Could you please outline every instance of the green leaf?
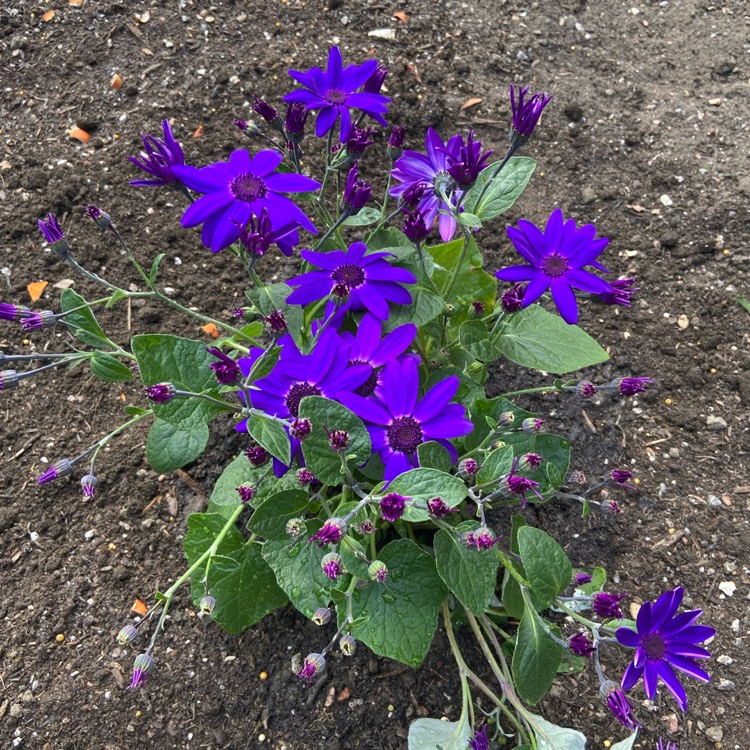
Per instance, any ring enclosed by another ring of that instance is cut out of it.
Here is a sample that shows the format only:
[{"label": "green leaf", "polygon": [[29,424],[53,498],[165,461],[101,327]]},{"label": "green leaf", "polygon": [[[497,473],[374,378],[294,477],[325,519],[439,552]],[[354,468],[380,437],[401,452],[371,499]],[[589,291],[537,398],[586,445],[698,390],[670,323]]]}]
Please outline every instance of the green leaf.
[{"label": "green leaf", "polygon": [[382,251],[386,251],[394,252],[394,248],[409,248],[413,249],[413,243],[405,236],[403,232],[393,227],[387,228],[379,228],[368,235],[366,241],[369,252]]},{"label": "green leaf", "polygon": [[280,357],[282,349],[279,345],[268,350],[255,361],[246,380],[247,385],[267,376],[273,369]]},{"label": "green leaf", "polygon": [[169,423],[157,418],[150,429],[147,440],[147,457],[150,465],[157,473],[168,473],[188,464],[197,458],[203,451],[208,443],[209,431],[207,425],[196,425],[188,430],[182,430]]},{"label": "green leaf", "polygon": [[638,732],[636,731],[627,738],[610,746],[610,750],[632,750],[635,742],[638,736]]},{"label": "green leaf", "polygon": [[532,590],[541,598],[549,601],[564,590],[571,584],[572,574],[572,567],[568,558],[561,546],[551,537],[541,530],[530,526],[526,526],[518,530],[518,539],[519,551],[524,567],[527,579],[531,585]]},{"label": "green leaf", "polygon": [[278,584],[284,591],[293,605],[307,617],[311,618],[317,608],[328,606],[331,599],[332,582],[327,578],[321,567],[321,561],[328,550],[306,540],[300,540],[295,544],[279,541],[267,541],[263,547],[263,557],[273,570]]},{"label": "green leaf", "polygon": [[[481,551],[467,547],[461,540],[459,534],[461,529],[450,532],[442,528],[434,538],[434,548],[437,570],[440,576],[449,589],[464,606],[476,615],[481,615],[486,611],[495,592],[499,559],[493,550]],[[472,523],[468,528],[477,527],[477,523]]]},{"label": "green leaf", "polygon": [[362,557],[367,557],[365,548],[356,540],[346,535],[339,546],[338,551],[342,558],[346,571],[363,580],[368,580],[368,565]]},{"label": "green leaf", "polygon": [[61,310],[65,312],[78,308],[82,308],[66,315],[64,319],[72,328],[74,335],[82,341],[92,347],[99,348],[110,346],[109,340],[89,307],[86,299],[71,289],[64,289],[61,294]]},{"label": "green leaf", "polygon": [[527,713],[527,718],[535,735],[537,744],[537,750],[585,750],[586,744],[586,737],[580,732],[573,729],[558,726],[537,715]]},{"label": "green leaf", "polygon": [[444,750],[466,750],[469,740],[473,737],[473,732],[467,716],[463,715],[459,722],[449,722],[431,718],[420,718],[411,723],[408,734],[408,750],[435,750],[440,747]]},{"label": "green leaf", "polygon": [[[425,505],[427,501],[437,496],[441,497],[448,506],[452,508],[458,506],[468,494],[466,485],[459,477],[434,469],[422,467],[405,472],[396,477],[388,486],[388,493],[393,492],[411,498],[413,502]],[[412,522],[428,520],[430,516],[428,510],[408,505],[402,517],[403,520]]]},{"label": "green leaf", "polygon": [[472,229],[477,228],[481,228],[482,223],[479,217],[475,214],[471,213],[467,211],[468,212],[462,212],[456,217],[458,222],[462,225]]},{"label": "green leaf", "polygon": [[497,217],[512,207],[527,185],[536,167],[536,161],[528,157],[512,157],[486,190],[480,201],[478,199],[494,167],[492,164],[480,174],[479,178],[466,197],[465,204],[467,210],[473,212],[483,221]]},{"label": "green leaf", "polygon": [[523,366],[546,372],[561,374],[572,372],[606,361],[608,357],[607,352],[590,336],[577,326],[567,324],[562,318],[547,311],[539,305],[533,305],[512,315],[502,330],[497,342],[500,349],[507,358]]},{"label": "green leaf", "polygon": [[363,463],[372,455],[372,447],[369,434],[362,420],[341,404],[320,396],[307,396],[300,401],[299,416],[309,419],[313,427],[312,434],[302,441],[302,449],[306,464],[315,477],[323,484],[338,485],[342,482],[341,462],[337,453],[331,448],[327,431],[342,430],[349,434],[349,446],[346,451],[346,458],[357,464]]},{"label": "green leaf", "polygon": [[285,316],[289,331],[298,347],[302,345],[303,311],[302,307],[298,305],[288,305],[285,300],[293,292],[292,288],[283,283],[279,283],[256,288],[245,291],[246,295],[266,317],[275,310],[281,311]]},{"label": "green leaf", "polygon": [[493,362],[500,358],[502,354],[496,342],[490,339],[490,334],[485,323],[480,320],[469,320],[462,324],[459,331],[459,339],[461,344],[470,355],[481,362]]},{"label": "green leaf", "polygon": [[[508,445],[513,447],[515,455],[519,457],[530,452],[537,453],[543,456],[546,462],[535,470],[525,473],[529,478],[540,483],[539,491],[543,494],[558,487],[563,478],[567,475],[570,461],[570,446],[568,442],[559,436],[548,433],[538,433],[528,434],[521,432],[505,434],[502,439]],[[556,467],[558,474],[554,476],[558,481],[557,486],[551,482],[551,474],[548,470],[548,462]],[[528,502],[540,502],[533,493],[527,493]]]},{"label": "green leaf", "polygon": [[737,296],[736,300],[749,314],[750,312],[750,301],[746,299],[741,296]]},{"label": "green leaf", "polygon": [[591,582],[575,587],[585,595],[593,595],[593,594],[603,590],[607,580],[607,576],[606,571],[603,567],[595,566],[592,573],[592,578]]},{"label": "green leaf", "polygon": [[445,304],[442,298],[434,293],[421,287],[408,289],[412,295],[412,303],[408,305],[400,305],[393,308],[390,316],[384,327],[384,332],[389,332],[406,323],[412,323],[418,327],[422,327],[433,320],[443,312]]},{"label": "green leaf", "polygon": [[380,220],[382,216],[381,212],[377,209],[373,207],[364,207],[356,214],[349,217],[343,222],[344,226],[353,226],[358,227],[370,225]]},{"label": "green leaf", "polygon": [[490,432],[490,427],[485,418],[490,418],[496,425],[502,413],[511,412],[515,415],[515,419],[508,427],[519,427],[523,419],[533,416],[533,413],[521,409],[508,399],[501,397],[491,399],[481,398],[475,400],[470,411],[470,418],[475,427],[474,431],[464,438],[464,444],[466,451],[471,451],[481,444]]},{"label": "green leaf", "polygon": [[[366,618],[352,630],[352,635],[376,653],[416,667],[424,660],[434,636],[439,609],[447,592],[436,570],[434,559],[409,539],[401,539],[389,543],[381,551],[379,558],[387,567],[390,574],[385,584],[369,583],[365,589],[355,590],[352,597],[352,615],[355,619]],[[346,616],[346,604],[336,606],[340,623]]]},{"label": "green leaf", "polygon": [[119,301],[126,298],[127,294],[119,290],[115,290],[110,297],[106,305],[105,304],[105,309],[108,309],[115,305]]},{"label": "green leaf", "polygon": [[491,452],[484,461],[476,477],[476,482],[478,486],[506,476],[510,473],[514,453],[512,448],[508,446],[503,446]]},{"label": "green leaf", "polygon": [[287,466],[291,464],[291,450],[289,437],[283,425],[279,422],[273,419],[254,414],[247,421],[247,430],[251,437],[271,454]]},{"label": "green leaf", "polygon": [[150,270],[148,278],[152,284],[156,281],[158,273],[159,266],[162,261],[166,255],[165,253],[160,253],[155,257]]},{"label": "green leaf", "polygon": [[420,467],[435,469],[445,473],[449,473],[451,468],[452,463],[450,455],[445,447],[436,441],[429,441],[418,446],[417,450]]},{"label": "green leaf", "polygon": [[286,532],[286,524],[290,519],[301,516],[308,505],[309,499],[308,494],[301,490],[287,490],[273,494],[260,504],[253,514],[248,524],[249,529],[263,538],[278,541],[289,541],[289,537]]},{"label": "green leaf", "polygon": [[127,366],[111,355],[105,352],[99,351],[94,351],[90,361],[91,372],[100,379],[110,382],[124,382],[132,380],[133,376],[132,372]]},{"label": "green leaf", "polygon": [[512,663],[512,673],[518,693],[525,701],[533,705],[542,699],[553,682],[562,659],[563,647],[551,639],[545,630],[543,621],[536,611],[527,607],[524,612],[518,629]]},{"label": "green leaf", "polygon": [[149,413],[150,411],[149,409],[145,409],[131,405],[127,405],[123,407],[123,411],[127,414],[133,416],[141,415]]}]

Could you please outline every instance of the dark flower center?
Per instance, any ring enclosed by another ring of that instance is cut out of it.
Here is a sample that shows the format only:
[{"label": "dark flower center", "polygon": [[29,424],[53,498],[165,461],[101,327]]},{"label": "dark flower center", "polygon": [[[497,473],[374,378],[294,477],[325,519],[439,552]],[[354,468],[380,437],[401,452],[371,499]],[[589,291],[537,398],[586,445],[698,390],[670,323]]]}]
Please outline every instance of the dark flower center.
[{"label": "dark flower center", "polygon": [[259,177],[250,173],[238,175],[232,179],[229,187],[231,193],[238,199],[250,203],[265,196],[266,192],[266,187],[264,181]]},{"label": "dark flower center", "polygon": [[408,454],[414,453],[419,445],[423,443],[423,432],[419,423],[412,416],[404,416],[394,420],[387,430],[387,437],[390,448],[395,451],[399,451]]},{"label": "dark flower center", "polygon": [[[371,368],[371,373],[365,382],[354,391],[356,394],[366,398],[373,394],[378,382],[378,376],[375,370]],[[348,366],[350,366],[369,364],[360,360],[354,360],[349,362]]]},{"label": "dark flower center", "polygon": [[329,103],[335,106],[340,106],[346,104],[347,95],[345,92],[335,89],[331,89],[326,93],[325,98]]},{"label": "dark flower center", "polygon": [[663,636],[658,632],[652,632],[643,636],[641,640],[641,645],[644,649],[648,660],[653,661],[657,661],[663,659],[666,653],[666,642]]},{"label": "dark flower center", "polygon": [[365,281],[365,274],[363,270],[355,264],[344,264],[335,269],[331,274],[332,280],[338,284],[345,284],[350,290],[359,286]]},{"label": "dark flower center", "polygon": [[542,262],[542,269],[546,276],[553,278],[558,278],[565,274],[569,269],[568,259],[560,254],[552,253],[544,258]]},{"label": "dark flower center", "polygon": [[307,382],[297,382],[292,385],[286,396],[285,401],[286,405],[291,416],[297,417],[299,413],[299,406],[302,399],[307,396],[317,396],[322,395],[321,390],[316,386]]}]

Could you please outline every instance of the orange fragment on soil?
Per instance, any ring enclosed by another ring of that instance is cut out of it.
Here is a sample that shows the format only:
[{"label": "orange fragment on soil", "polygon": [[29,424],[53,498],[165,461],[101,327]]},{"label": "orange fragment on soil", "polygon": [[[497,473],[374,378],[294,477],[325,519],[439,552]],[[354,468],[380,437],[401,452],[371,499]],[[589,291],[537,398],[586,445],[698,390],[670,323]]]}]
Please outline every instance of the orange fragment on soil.
[{"label": "orange fragment on soil", "polygon": [[27,284],[27,290],[31,299],[32,303],[33,303],[39,300],[45,289],[48,285],[48,281],[39,281]]}]

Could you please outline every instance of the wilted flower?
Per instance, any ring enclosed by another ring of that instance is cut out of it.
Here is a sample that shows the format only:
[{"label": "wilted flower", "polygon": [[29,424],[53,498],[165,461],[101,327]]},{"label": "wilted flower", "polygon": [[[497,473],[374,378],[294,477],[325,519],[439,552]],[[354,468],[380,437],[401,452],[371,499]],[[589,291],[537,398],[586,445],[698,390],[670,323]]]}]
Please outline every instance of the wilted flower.
[{"label": "wilted flower", "polygon": [[39,229],[43,236],[50,246],[53,252],[62,257],[68,256],[70,246],[54,214],[48,213],[46,219],[38,219],[38,225]]},{"label": "wilted flower", "polygon": [[623,613],[618,603],[625,598],[628,594],[616,595],[606,592],[598,592],[591,597],[591,606],[594,612],[601,617],[607,619],[612,618],[619,619],[623,619]]},{"label": "wilted flower", "polygon": [[633,396],[646,391],[646,386],[654,382],[651,378],[645,377],[627,377],[614,380],[611,385],[616,388],[624,396]]},{"label": "wilted flower", "polygon": [[97,478],[92,474],[86,474],[81,480],[80,484],[82,488],[83,494],[85,498],[92,498],[95,493],[95,489],[97,485]]},{"label": "wilted flower", "polygon": [[37,484],[44,484],[55,480],[59,478],[69,476],[73,471],[73,463],[67,459],[61,459],[46,470],[37,480]]},{"label": "wilted flower", "polygon": [[212,596],[207,594],[200,599],[199,605],[199,609],[202,615],[208,616],[212,614],[217,604],[216,599]]},{"label": "wilted flower", "polygon": [[320,626],[324,626],[330,622],[332,614],[330,608],[326,607],[319,607],[314,613],[311,619],[316,624]]},{"label": "wilted flower", "polygon": [[166,117],[162,122],[163,138],[155,137],[147,133],[141,134],[144,150],[136,157],[129,155],[128,159],[146,173],[151,175],[151,179],[140,179],[130,181],[130,185],[140,187],[157,187],[165,185],[172,185],[181,181],[173,172],[173,167],[184,165],[184,155],[180,144],[174,139],[169,121]]},{"label": "wilted flower", "polygon": [[356,653],[357,641],[349,634],[344,634],[339,641],[339,647],[343,655],[350,657]]},{"label": "wilted flower", "polygon": [[590,398],[594,396],[598,391],[597,387],[589,381],[583,380],[576,385],[576,392],[580,397],[585,398]]},{"label": "wilted flower", "polygon": [[572,652],[577,655],[587,657],[591,656],[595,649],[591,640],[582,632],[578,632],[569,639],[568,644]]},{"label": "wilted flower", "polygon": [[602,684],[600,694],[607,704],[610,710],[618,722],[633,732],[642,726],[635,718],[633,714],[633,708],[624,692],[614,682],[607,681]]},{"label": "wilted flower", "polygon": [[635,278],[626,278],[617,280],[610,282],[610,290],[604,293],[598,295],[601,302],[609,305],[617,305],[627,307],[631,307],[633,295],[641,289],[635,285],[637,282]]},{"label": "wilted flower", "polygon": [[616,485],[632,489],[637,491],[638,488],[634,485],[628,483],[634,478],[633,472],[628,470],[614,469],[609,472],[609,479]]},{"label": "wilted flower", "polygon": [[93,204],[88,204],[84,210],[84,214],[93,220],[97,227],[104,230],[109,229],[112,225],[111,217],[109,214]]},{"label": "wilted flower", "polygon": [[581,586],[589,583],[593,581],[592,575],[585,573],[579,573],[581,572],[575,574],[574,579],[576,585]]},{"label": "wilted flower", "polygon": [[332,552],[324,556],[321,561],[321,568],[326,576],[331,580],[336,580],[346,572],[341,557],[338,553]]}]

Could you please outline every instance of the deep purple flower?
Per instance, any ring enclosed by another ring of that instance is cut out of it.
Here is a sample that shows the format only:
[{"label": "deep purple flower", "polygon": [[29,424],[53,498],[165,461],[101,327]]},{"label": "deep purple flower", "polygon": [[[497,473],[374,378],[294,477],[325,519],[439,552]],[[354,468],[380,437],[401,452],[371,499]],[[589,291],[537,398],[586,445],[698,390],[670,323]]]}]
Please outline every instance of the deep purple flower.
[{"label": "deep purple flower", "polygon": [[578,632],[568,640],[568,645],[573,653],[579,656],[590,657],[595,649],[591,640],[582,632]]},{"label": "deep purple flower", "polygon": [[623,614],[618,602],[626,598],[627,594],[617,595],[602,591],[593,595],[591,599],[591,606],[594,612],[599,616],[605,619],[623,619]]},{"label": "deep purple flower", "polygon": [[308,437],[312,434],[312,424],[310,420],[306,418],[297,418],[290,424],[290,432],[291,436],[301,441]]},{"label": "deep purple flower", "polygon": [[111,217],[109,214],[93,204],[88,204],[84,209],[84,214],[94,221],[97,227],[104,230],[109,229],[112,225]]},{"label": "deep purple flower", "polygon": [[513,313],[517,312],[523,308],[523,304],[524,286],[520,283],[514,284],[504,292],[501,298],[501,305],[503,310],[507,313]]},{"label": "deep purple flower", "polygon": [[619,514],[621,511],[620,507],[616,500],[607,498],[601,502],[601,509],[615,515]]},{"label": "deep purple flower", "polygon": [[510,473],[505,481],[508,492],[521,497],[524,509],[527,505],[527,498],[526,493],[529,491],[533,492],[541,501],[545,498],[538,492],[539,483],[524,476],[516,473],[518,464],[518,457],[514,457],[513,460]]},{"label": "deep purple flower", "polygon": [[663,682],[672,694],[683,712],[687,710],[686,692],[674,672],[674,668],[705,683],[709,682],[709,675],[696,665],[695,659],[710,659],[710,653],[697,645],[713,637],[716,632],[713,628],[695,624],[703,612],[699,608],[676,615],[684,594],[683,586],[663,594],[654,602],[646,602],[641,606],[636,619],[636,631],[626,627],[618,628],[615,635],[621,645],[637,649],[632,662],[626,669],[622,679],[622,690],[629,691],[642,676],[645,692],[650,701],[655,699],[659,679]]},{"label": "deep purple flower", "polygon": [[598,391],[597,387],[589,381],[583,380],[577,384],[575,389],[577,394],[578,395],[583,398],[590,398],[594,396]]},{"label": "deep purple flower", "polygon": [[530,86],[518,87],[517,93],[514,86],[510,85],[510,94],[512,114],[512,122],[510,132],[510,140],[513,145],[520,146],[531,136],[539,120],[544,108],[551,99],[552,95],[537,93],[533,94],[529,99],[524,100],[530,89]]},{"label": "deep purple flower", "polygon": [[218,347],[207,347],[207,351],[213,356],[219,359],[219,361],[210,363],[209,368],[214,371],[217,381],[222,384],[229,385],[236,384],[240,377],[241,373],[236,361],[225,354]]},{"label": "deep purple flower", "polygon": [[94,497],[97,484],[97,478],[92,474],[86,474],[81,480],[80,484],[81,484],[82,491],[85,498],[90,498]]},{"label": "deep purple flower", "polygon": [[327,71],[314,67],[304,72],[290,70],[289,75],[306,88],[292,91],[284,97],[284,101],[301,103],[309,110],[319,110],[316,123],[316,136],[321,137],[329,132],[341,117],[340,138],[342,142],[347,139],[352,123],[352,117],[349,108],[357,109],[369,115],[383,126],[387,125],[384,116],[387,112],[387,104],[390,99],[378,93],[356,92],[368,82],[379,64],[374,60],[370,60],[360,65],[350,65],[344,68],[340,49],[334,45],[329,52]]},{"label": "deep purple flower", "polygon": [[350,439],[348,432],[341,430],[332,430],[328,435],[331,449],[336,452],[343,452],[349,447]]},{"label": "deep purple flower", "polygon": [[[435,130],[430,127],[426,137],[426,154],[404,149],[403,155],[395,162],[392,177],[401,183],[391,188],[390,194],[403,202],[410,210],[417,206],[430,227],[438,217],[438,226],[443,241],[448,242],[456,231],[457,221],[451,214],[461,194],[449,172],[449,167],[460,159],[460,153],[464,143],[462,135],[455,135],[445,144]],[[402,197],[407,191],[422,189],[421,196],[415,206],[410,196]],[[445,191],[452,205],[446,204],[440,192]],[[440,210],[447,212],[438,214]]]},{"label": "deep purple flower", "polygon": [[316,677],[320,675],[326,668],[326,662],[324,657],[318,653],[310,653],[305,659],[302,668],[298,674],[299,678],[307,682],[308,686],[312,685]]},{"label": "deep purple flower", "polygon": [[476,548],[477,551],[485,551],[491,549],[497,541],[495,533],[487,527],[481,527],[476,530],[468,532],[465,537],[466,546]]},{"label": "deep purple flower", "polygon": [[414,212],[405,211],[406,218],[404,220],[403,231],[407,238],[415,244],[418,244],[428,237],[432,230],[432,226],[426,222],[425,217],[420,210]]},{"label": "deep purple flower", "polygon": [[529,264],[506,267],[496,272],[498,279],[513,282],[528,282],[523,296],[523,307],[527,307],[538,299],[547,289],[551,290],[553,300],[564,320],[570,324],[575,324],[579,319],[574,287],[593,294],[606,293],[610,287],[606,281],[583,269],[587,264],[606,272],[606,268],[595,260],[603,251],[608,243],[606,238],[595,239],[596,228],[592,223],[577,228],[574,219],[564,221],[562,212],[558,207],[550,216],[544,232],[530,222],[520,219],[517,227],[507,227],[507,234],[516,249]]},{"label": "deep purple flower", "polygon": [[469,308],[469,313],[472,319],[481,319],[484,315],[485,311],[485,307],[484,303],[479,300],[474,300],[471,304]]},{"label": "deep purple flower", "polygon": [[252,256],[264,256],[271,244],[276,243],[283,253],[288,257],[292,254],[292,249],[299,242],[298,231],[301,225],[296,222],[289,222],[275,231],[273,229],[270,214],[265,206],[258,217],[251,216],[246,224],[239,226],[239,238],[246,251]]},{"label": "deep purple flower", "polygon": [[402,155],[403,151],[403,147],[406,130],[404,126],[394,125],[390,134],[386,150],[388,157],[394,161]]},{"label": "deep purple flower", "polygon": [[287,303],[304,305],[328,297],[336,285],[345,285],[349,291],[349,310],[353,312],[368,310],[382,321],[389,317],[389,302],[406,306],[412,302],[411,294],[400,285],[416,282],[416,277],[408,270],[395,267],[384,259],[392,254],[385,252],[366,253],[368,249],[364,242],[354,242],[346,251],[338,250],[330,252],[301,251],[301,256],[312,265],[322,269],[308,272],[288,281],[289,286],[298,287],[287,299]]},{"label": "deep purple flower", "polygon": [[607,292],[599,294],[599,298],[602,303],[610,305],[617,305],[627,307],[631,307],[633,295],[641,289],[634,285],[637,283],[635,278],[626,278],[617,280],[610,282],[610,288]]},{"label": "deep purple flower", "polygon": [[263,323],[275,337],[288,331],[288,324],[285,316],[283,312],[275,308],[269,315],[263,318]]},{"label": "deep purple flower", "polygon": [[245,451],[245,455],[250,462],[254,467],[259,468],[266,464],[270,458],[270,455],[266,449],[259,445],[249,446]]},{"label": "deep purple flower", "polygon": [[645,377],[625,377],[627,378],[616,379],[613,384],[623,396],[633,396],[646,391],[646,386],[654,382],[651,378]]},{"label": "deep purple flower", "polygon": [[480,729],[476,730],[473,736],[469,741],[470,750],[489,750],[488,726],[485,723]]},{"label": "deep purple flower", "polygon": [[364,207],[371,197],[371,185],[365,181],[358,178],[358,170],[356,162],[349,171],[347,177],[342,198],[342,212],[351,216],[355,215]]},{"label": "deep purple flower", "polygon": [[626,470],[620,470],[616,469],[609,472],[609,476],[613,484],[635,490],[639,489],[635,485],[627,483],[634,477],[633,472]]},{"label": "deep purple flower", "polygon": [[389,72],[387,67],[383,63],[378,63],[370,76],[364,84],[362,89],[364,93],[373,94],[380,94],[384,82]]},{"label": "deep purple flower", "polygon": [[407,498],[395,493],[391,493],[380,499],[380,508],[384,520],[390,522],[394,522],[403,515],[406,506]]},{"label": "deep purple flower", "polygon": [[450,403],[458,390],[459,379],[452,375],[437,383],[419,400],[419,368],[413,358],[405,358],[403,362],[396,360],[389,362],[382,371],[382,391],[367,399],[352,393],[340,394],[339,400],[366,422],[372,441],[373,451],[379,453],[385,465],[385,479],[389,481],[404,472],[418,465],[417,448],[423,443],[434,439],[448,450],[453,461],[458,460],[457,451],[448,440],[468,434],[474,429],[471,421],[465,417],[465,408],[459,403]]},{"label": "deep purple flower", "polygon": [[466,479],[474,476],[480,471],[480,466],[474,458],[468,457],[470,458],[462,459],[457,468],[457,473],[461,478]]},{"label": "deep purple flower", "polygon": [[166,117],[162,122],[164,137],[158,138],[146,133],[141,134],[144,150],[137,157],[129,156],[130,161],[152,177],[151,179],[132,180],[129,184],[138,187],[157,187],[181,182],[173,171],[173,167],[184,165],[184,155],[180,144],[174,139],[169,121]]},{"label": "deep purple flower", "polygon": [[61,459],[51,466],[37,478],[37,483],[41,485],[58,479],[59,478],[69,476],[73,471],[73,463],[67,459]]},{"label": "deep purple flower", "polygon": [[612,682],[605,682],[602,686],[601,690],[602,696],[605,700],[610,710],[618,722],[633,732],[642,726],[635,718],[633,714],[633,707],[624,692]]},{"label": "deep purple flower", "polygon": [[447,503],[440,497],[434,497],[427,501],[427,508],[429,513],[436,518],[442,518],[451,512],[457,512],[459,509],[454,509],[447,505]]},{"label": "deep purple flower", "polygon": [[176,390],[173,384],[169,383],[158,383],[144,388],[144,393],[155,405],[163,403],[170,400],[175,396]]},{"label": "deep purple flower", "polygon": [[63,258],[68,254],[70,247],[58,222],[54,214],[48,213],[46,219],[38,219],[38,227],[44,238],[51,247],[52,251]]},{"label": "deep purple flower", "polygon": [[677,744],[669,741],[665,742],[661,737],[655,746],[655,750],[680,750]]},{"label": "deep purple flower", "polygon": [[327,520],[319,531],[309,539],[309,542],[317,541],[319,547],[323,547],[327,544],[337,544],[346,534],[347,530],[347,526],[341,518],[331,518]]},{"label": "deep purple flower", "polygon": [[372,128],[361,128],[356,125],[352,125],[350,132],[345,142],[347,154],[353,159],[358,159],[365,151],[369,146],[373,145],[375,141],[370,137],[378,131]]},{"label": "deep purple flower", "polygon": [[310,112],[302,104],[292,103],[288,105],[285,121],[285,131],[288,137],[294,142],[299,143],[302,139],[306,122]]},{"label": "deep purple flower", "polygon": [[252,138],[260,132],[257,126],[252,122],[238,118],[234,118],[233,121],[233,125],[250,138]]},{"label": "deep purple flower", "polygon": [[321,568],[328,579],[335,581],[346,572],[340,555],[336,553],[328,553],[321,559]]},{"label": "deep purple flower", "polygon": [[398,327],[381,339],[382,329],[382,323],[374,316],[368,313],[363,316],[358,326],[355,334],[345,332],[340,335],[349,344],[349,366],[368,364],[372,369],[372,373],[363,384],[353,392],[364,397],[372,395],[381,384],[380,373],[386,364],[402,355],[411,344],[417,334],[417,328],[412,324],[406,324]]},{"label": "deep purple flower", "polygon": [[574,577],[575,584],[578,586],[581,586],[592,582],[592,575],[585,573],[577,573]]},{"label": "deep purple flower", "polygon": [[459,148],[457,157],[453,157],[447,172],[452,176],[458,186],[464,189],[471,187],[476,181],[481,171],[488,165],[484,164],[494,151],[490,150],[481,153],[482,145],[480,141],[474,141],[473,130],[470,130],[465,144]]},{"label": "deep purple flower", "polygon": [[253,95],[254,102],[252,106],[253,110],[263,118],[266,122],[271,123],[278,119],[278,111],[266,102],[266,101],[254,94]]},{"label": "deep purple flower", "polygon": [[4,320],[16,322],[32,314],[31,310],[28,307],[5,303],[0,303],[0,320]]},{"label": "deep purple flower", "polygon": [[[189,206],[182,218],[182,225],[189,228],[203,223],[202,236],[203,244],[214,252],[223,250],[240,238],[240,228],[248,224],[253,215],[259,216],[263,209],[267,209],[273,230],[277,231],[292,222],[316,235],[316,229],[301,209],[282,193],[310,192],[320,188],[321,183],[299,174],[274,172],[284,157],[274,150],[259,151],[253,158],[246,150],[235,150],[230,156],[228,162],[217,162],[199,169],[191,166],[174,166],[173,171],[180,181],[189,188],[204,195]],[[297,244],[287,238],[282,241],[289,245]]]},{"label": "deep purple flower", "polygon": [[243,504],[247,504],[253,499],[256,493],[254,486],[249,484],[242,484],[235,489],[239,495],[240,499]]},{"label": "deep purple flower", "polygon": [[135,658],[131,682],[128,689],[134,689],[142,687],[146,680],[151,674],[154,668],[154,661],[150,654],[147,652],[139,655]]}]

